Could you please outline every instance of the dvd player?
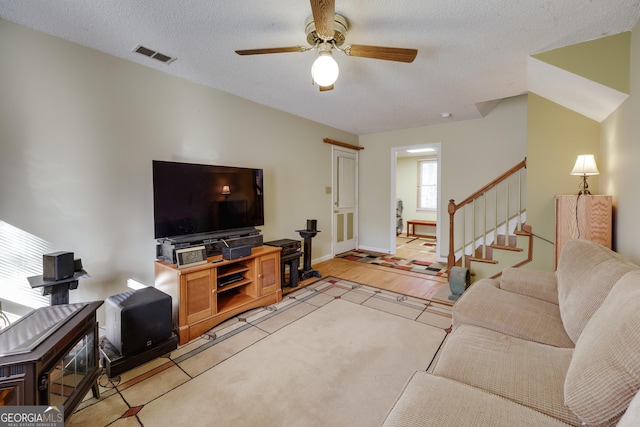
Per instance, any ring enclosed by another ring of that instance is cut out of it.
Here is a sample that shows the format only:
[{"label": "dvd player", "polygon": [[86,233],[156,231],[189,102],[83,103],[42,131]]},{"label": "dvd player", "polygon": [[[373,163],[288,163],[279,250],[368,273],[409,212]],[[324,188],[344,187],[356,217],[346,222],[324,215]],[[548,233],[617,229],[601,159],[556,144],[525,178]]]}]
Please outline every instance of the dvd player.
[{"label": "dvd player", "polygon": [[239,274],[234,274],[227,276],[221,277],[223,278],[218,279],[218,287],[223,287],[228,285],[239,281],[244,279],[243,275],[238,273]]}]

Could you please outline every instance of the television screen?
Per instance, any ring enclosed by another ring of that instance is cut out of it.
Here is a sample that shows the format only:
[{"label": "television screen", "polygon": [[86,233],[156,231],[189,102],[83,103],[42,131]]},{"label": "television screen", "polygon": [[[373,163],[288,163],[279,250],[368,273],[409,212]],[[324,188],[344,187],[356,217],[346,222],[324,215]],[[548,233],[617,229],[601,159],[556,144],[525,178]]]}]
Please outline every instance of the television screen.
[{"label": "television screen", "polygon": [[264,225],[263,170],[247,168],[160,161],[153,160],[153,171],[154,221],[156,239],[194,234],[209,233]]}]

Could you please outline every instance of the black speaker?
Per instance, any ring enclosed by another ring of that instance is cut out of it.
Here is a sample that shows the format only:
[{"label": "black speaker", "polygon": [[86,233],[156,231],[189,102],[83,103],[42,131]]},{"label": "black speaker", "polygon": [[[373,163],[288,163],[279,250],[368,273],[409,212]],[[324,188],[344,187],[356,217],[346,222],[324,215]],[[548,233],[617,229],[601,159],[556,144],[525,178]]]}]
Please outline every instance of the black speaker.
[{"label": "black speaker", "polygon": [[153,287],[147,287],[135,291],[131,291],[108,297],[105,304],[106,312],[106,338],[121,355],[126,356],[133,355],[152,347],[168,339],[172,333],[172,302],[170,296]]},{"label": "black speaker", "polygon": [[75,268],[74,259],[74,252],[67,252],[62,251],[43,255],[43,280],[48,281],[57,281],[73,277]]},{"label": "black speaker", "polygon": [[226,247],[222,248],[222,255],[223,259],[228,260],[232,260],[252,255],[252,247],[249,245],[240,245],[233,247]]}]

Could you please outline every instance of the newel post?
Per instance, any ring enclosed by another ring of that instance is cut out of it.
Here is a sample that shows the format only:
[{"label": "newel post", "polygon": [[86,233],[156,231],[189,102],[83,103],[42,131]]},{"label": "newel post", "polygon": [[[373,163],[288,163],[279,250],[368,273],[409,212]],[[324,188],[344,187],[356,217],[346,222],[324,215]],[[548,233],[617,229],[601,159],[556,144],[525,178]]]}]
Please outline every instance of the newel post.
[{"label": "newel post", "polygon": [[455,264],[454,237],[454,217],[456,210],[456,205],[453,199],[450,199],[448,204],[449,222],[449,249],[447,263],[447,271],[450,272],[452,268]]}]

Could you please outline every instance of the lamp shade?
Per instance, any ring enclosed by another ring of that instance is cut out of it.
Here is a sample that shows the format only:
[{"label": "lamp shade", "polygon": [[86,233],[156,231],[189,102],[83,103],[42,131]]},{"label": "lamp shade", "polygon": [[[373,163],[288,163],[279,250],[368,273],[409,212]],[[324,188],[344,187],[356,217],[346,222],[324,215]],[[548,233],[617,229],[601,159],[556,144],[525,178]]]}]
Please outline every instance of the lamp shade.
[{"label": "lamp shade", "polygon": [[599,172],[593,154],[586,154],[582,155],[578,155],[576,162],[573,169],[570,174],[572,175],[585,176],[599,175]]},{"label": "lamp shade", "polygon": [[230,187],[228,185],[224,185],[222,189],[222,194],[225,195],[229,195],[230,193]]},{"label": "lamp shade", "polygon": [[320,51],[317,58],[312,65],[311,72],[314,82],[320,86],[330,86],[334,84],[338,77],[339,71],[338,64],[332,56],[331,51]]}]

